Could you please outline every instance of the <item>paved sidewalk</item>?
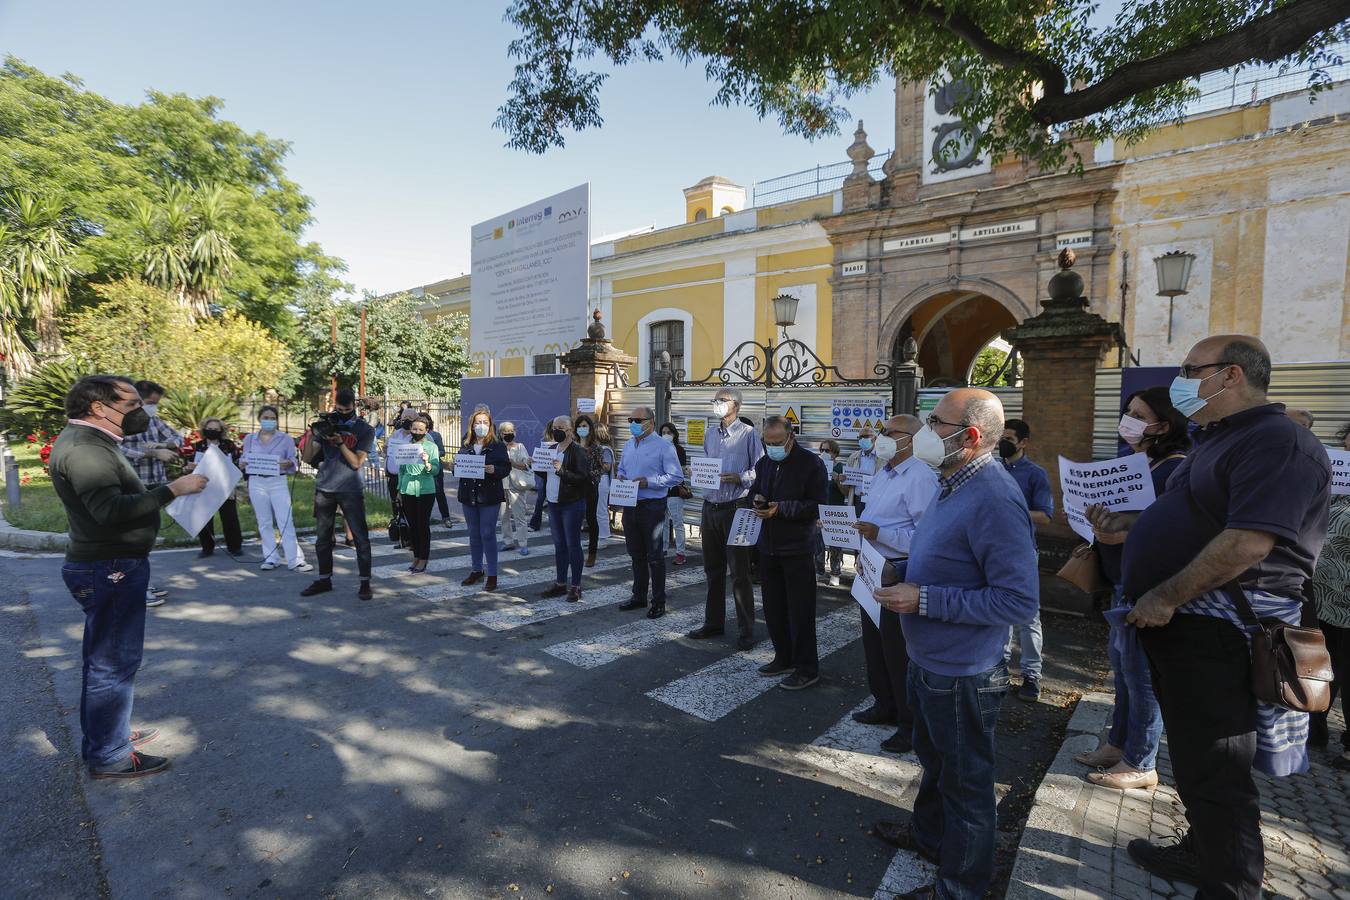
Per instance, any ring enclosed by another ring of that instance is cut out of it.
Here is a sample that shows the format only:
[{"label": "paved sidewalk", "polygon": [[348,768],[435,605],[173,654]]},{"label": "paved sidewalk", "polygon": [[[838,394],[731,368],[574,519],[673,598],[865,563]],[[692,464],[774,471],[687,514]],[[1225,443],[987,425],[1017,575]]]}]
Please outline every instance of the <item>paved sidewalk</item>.
[{"label": "paved sidewalk", "polygon": [[[1072,761],[1073,754],[1096,747],[1109,722],[1113,696],[1104,692],[1084,695],[1070,722],[1065,741],[1042,782],[1024,832],[1007,894],[1008,900],[1027,898],[1193,897],[1196,888],[1150,876],[1131,861],[1125,848],[1135,837],[1164,842],[1174,841],[1186,827],[1183,808],[1174,788],[1165,734],[1157,763],[1162,781],[1156,791],[1139,790],[1120,792],[1092,785],[1084,779],[1085,769]],[[1263,808],[1262,825],[1266,854],[1266,889],[1276,896],[1317,900],[1350,900],[1350,774],[1331,769],[1329,752],[1314,749],[1311,771],[1304,775],[1277,779],[1258,776]],[[1331,716],[1332,747],[1338,747],[1336,736],[1346,725],[1337,709]]]}]

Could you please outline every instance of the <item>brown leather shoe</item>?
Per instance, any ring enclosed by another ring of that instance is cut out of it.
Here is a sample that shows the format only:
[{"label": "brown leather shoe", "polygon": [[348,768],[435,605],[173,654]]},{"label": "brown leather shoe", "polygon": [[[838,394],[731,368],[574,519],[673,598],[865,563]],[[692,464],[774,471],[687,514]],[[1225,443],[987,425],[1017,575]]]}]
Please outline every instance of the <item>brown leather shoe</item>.
[{"label": "brown leather shoe", "polygon": [[582,589],[578,586],[571,586],[568,588],[567,599],[568,602],[580,602],[582,599]]},{"label": "brown leather shoe", "polygon": [[497,576],[487,576],[485,584],[484,591],[489,592],[494,592],[497,588],[498,580]]},{"label": "brown leather shoe", "polygon": [[1087,779],[1094,784],[1116,790],[1147,789],[1157,787],[1158,781],[1156,770],[1140,771],[1122,762],[1108,770],[1087,773]]},{"label": "brown leather shoe", "polygon": [[480,571],[471,572],[462,582],[462,585],[466,586],[473,585],[484,578],[484,572]]},{"label": "brown leather shoe", "polygon": [[1087,766],[1094,769],[1101,768],[1110,768],[1121,761],[1123,753],[1121,749],[1111,745],[1103,740],[1096,749],[1092,751],[1074,754],[1073,758],[1074,762]]}]

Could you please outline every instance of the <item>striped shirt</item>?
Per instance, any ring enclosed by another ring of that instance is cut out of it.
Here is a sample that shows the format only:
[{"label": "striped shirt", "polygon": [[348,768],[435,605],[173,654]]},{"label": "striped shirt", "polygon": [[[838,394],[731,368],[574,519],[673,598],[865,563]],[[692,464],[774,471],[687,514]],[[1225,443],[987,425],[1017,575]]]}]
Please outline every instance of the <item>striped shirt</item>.
[{"label": "striped shirt", "polygon": [[175,450],[182,447],[182,439],[178,432],[173,429],[157,416],[151,416],[149,425],[144,433],[123,437],[120,446],[123,454],[127,457],[143,484],[150,486],[166,483],[167,479],[164,462],[154,457],[146,455],[150,444],[167,444]]}]

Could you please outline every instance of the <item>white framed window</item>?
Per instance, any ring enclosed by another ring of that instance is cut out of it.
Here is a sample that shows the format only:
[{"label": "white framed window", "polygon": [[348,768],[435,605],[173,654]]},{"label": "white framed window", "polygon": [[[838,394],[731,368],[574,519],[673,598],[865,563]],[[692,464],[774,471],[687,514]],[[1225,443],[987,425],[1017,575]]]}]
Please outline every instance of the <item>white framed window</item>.
[{"label": "white framed window", "polygon": [[673,369],[685,372],[685,378],[696,377],[689,368],[692,363],[692,329],[693,317],[688,311],[676,308],[663,308],[651,311],[639,320],[638,327],[638,369],[640,382],[650,380],[657,354],[664,349],[671,353]]}]

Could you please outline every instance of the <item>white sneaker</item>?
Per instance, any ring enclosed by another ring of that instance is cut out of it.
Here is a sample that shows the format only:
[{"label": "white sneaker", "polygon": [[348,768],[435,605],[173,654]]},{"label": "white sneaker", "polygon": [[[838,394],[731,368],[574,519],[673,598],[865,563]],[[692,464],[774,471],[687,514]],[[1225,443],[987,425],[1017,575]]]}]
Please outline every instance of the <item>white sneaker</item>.
[{"label": "white sneaker", "polygon": [[290,571],[301,573],[307,573],[313,570],[313,566],[307,562],[302,561],[295,566],[290,567]]},{"label": "white sneaker", "polygon": [[836,587],[840,586],[841,583],[840,576],[836,575],[831,575],[828,582],[829,586]]},{"label": "white sneaker", "polygon": [[260,566],[261,571],[270,571],[275,569],[279,566],[277,563],[269,560],[264,562]]},{"label": "white sneaker", "polygon": [[156,607],[164,605],[166,601],[164,597],[151,594],[147,594],[146,603],[147,608],[152,607]]}]

